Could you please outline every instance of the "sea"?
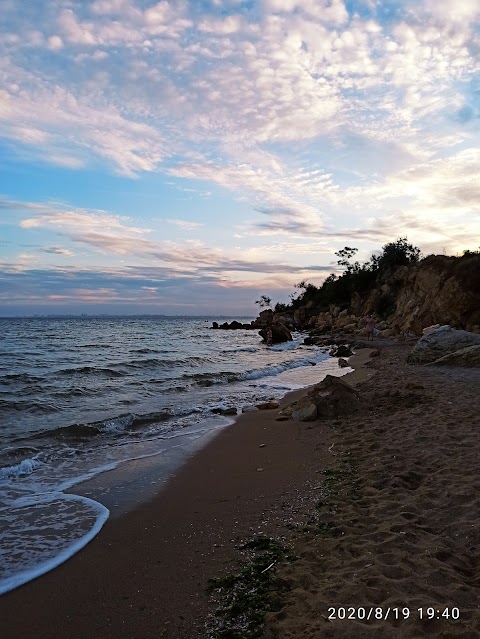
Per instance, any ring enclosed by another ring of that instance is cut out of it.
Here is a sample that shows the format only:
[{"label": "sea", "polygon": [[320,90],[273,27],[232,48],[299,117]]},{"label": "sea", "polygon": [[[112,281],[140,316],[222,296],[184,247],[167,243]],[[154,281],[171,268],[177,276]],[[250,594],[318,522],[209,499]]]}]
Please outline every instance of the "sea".
[{"label": "sea", "polygon": [[[159,491],[182,462],[235,420],[214,411],[234,407],[238,413],[252,409],[256,403],[282,397],[286,392],[319,382],[328,373],[340,376],[351,369],[341,369],[325,348],[303,345],[305,334],[293,333],[293,341],[268,347],[255,330],[212,330],[212,317],[81,317],[0,318],[0,595],[7,592],[57,567],[92,540],[116,509],[122,510],[121,495],[110,496],[109,475],[124,468],[141,474],[148,465],[150,490]],[[229,317],[220,320],[250,322],[251,318]],[[86,492],[83,487],[94,481],[97,490]]]}]

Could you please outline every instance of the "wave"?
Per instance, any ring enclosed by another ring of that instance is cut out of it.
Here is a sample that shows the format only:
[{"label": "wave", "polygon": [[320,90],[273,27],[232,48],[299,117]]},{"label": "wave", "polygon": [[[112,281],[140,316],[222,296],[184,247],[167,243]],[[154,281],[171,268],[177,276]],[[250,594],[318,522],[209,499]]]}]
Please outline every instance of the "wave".
[{"label": "wave", "polygon": [[3,383],[8,385],[13,383],[20,382],[30,384],[34,383],[41,382],[43,378],[42,377],[26,373],[18,373],[14,374],[9,374],[0,376],[0,381]]},{"label": "wave", "polygon": [[241,375],[240,379],[247,380],[255,380],[264,377],[271,376],[275,376],[288,370],[300,367],[316,365],[318,363],[330,357],[324,353],[320,353],[313,357],[308,357],[278,365],[269,366],[259,369],[252,370]]},{"label": "wave", "polygon": [[94,348],[99,349],[101,350],[114,348],[114,346],[103,343],[101,344],[84,344],[78,345],[74,348]]},{"label": "wave", "polygon": [[133,431],[148,425],[166,421],[174,416],[169,410],[165,410],[144,414],[127,413],[103,420],[83,424],[77,423],[48,430],[38,433],[32,437],[37,438],[54,438],[80,440],[90,439],[102,435],[109,434],[124,433],[130,430]]},{"label": "wave", "polygon": [[266,366],[265,367],[243,372],[224,371],[213,373],[201,373],[191,374],[187,373],[181,376],[185,379],[198,386],[210,386],[216,384],[231,383],[239,381],[247,381],[269,376],[275,376],[288,370],[304,366],[311,366],[323,361],[329,357],[325,352],[317,350],[312,356],[302,358],[302,359]]},{"label": "wave", "polygon": [[285,342],[278,344],[270,346],[269,349],[272,351],[280,352],[297,349],[298,347],[301,343],[300,341],[287,341],[289,342]]},{"label": "wave", "polygon": [[64,376],[79,375],[77,374],[85,375],[89,375],[93,374],[96,375],[101,374],[108,377],[122,377],[126,375],[126,373],[110,368],[103,368],[92,366],[85,366],[81,367],[77,367],[64,369],[59,370],[54,374]]},{"label": "wave", "polygon": [[32,459],[28,458],[23,460],[17,464],[10,466],[0,468],[0,480],[1,480],[28,475],[34,472],[34,470],[40,466],[41,462],[33,458]]},{"label": "wave", "polygon": [[57,412],[61,409],[54,404],[45,402],[22,400],[6,400],[0,399],[0,410],[7,412],[27,412],[33,414],[42,415]]}]

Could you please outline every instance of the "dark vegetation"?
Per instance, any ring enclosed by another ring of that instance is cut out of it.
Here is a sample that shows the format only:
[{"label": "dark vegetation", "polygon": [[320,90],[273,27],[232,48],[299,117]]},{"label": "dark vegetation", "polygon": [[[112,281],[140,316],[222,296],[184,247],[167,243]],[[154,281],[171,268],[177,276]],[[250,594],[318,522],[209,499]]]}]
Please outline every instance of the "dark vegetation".
[{"label": "dark vegetation", "polygon": [[[330,303],[345,309],[350,306],[354,294],[364,294],[373,288],[390,274],[398,267],[416,263],[420,260],[420,249],[410,244],[406,238],[398,238],[397,240],[384,245],[380,255],[372,255],[368,261],[362,264],[357,261],[352,261],[358,249],[347,246],[336,253],[338,265],[344,269],[343,275],[338,276],[333,273],[329,275],[320,287],[304,281],[295,285],[296,291],[291,297],[291,304],[276,303],[275,312],[282,312],[293,311],[308,304],[320,310],[327,310]],[[385,295],[380,298],[375,311],[383,316],[392,313],[395,307],[395,301],[392,295]],[[262,306],[269,306],[270,298],[264,296],[257,302]],[[269,303],[265,304],[266,299]]]},{"label": "dark vegetation", "polygon": [[259,534],[241,546],[241,550],[247,555],[247,560],[238,572],[229,574],[222,578],[209,579],[209,590],[217,593],[220,605],[215,614],[215,618],[209,630],[209,637],[213,639],[258,639],[263,636],[265,613],[279,608],[280,603],[277,597],[273,596],[272,584],[275,567],[281,562],[294,559],[284,545],[273,539]]}]

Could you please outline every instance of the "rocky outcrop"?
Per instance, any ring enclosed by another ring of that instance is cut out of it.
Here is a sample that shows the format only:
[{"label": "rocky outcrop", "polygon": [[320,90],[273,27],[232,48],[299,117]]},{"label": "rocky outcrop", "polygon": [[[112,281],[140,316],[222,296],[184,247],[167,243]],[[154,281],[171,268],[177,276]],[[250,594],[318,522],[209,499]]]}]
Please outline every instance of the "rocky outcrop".
[{"label": "rocky outcrop", "polygon": [[273,323],[274,317],[274,312],[270,309],[265,309],[259,313],[258,317],[254,320],[253,325],[254,328],[265,328],[269,326]]},{"label": "rocky outcrop", "polygon": [[436,325],[449,325],[466,331],[480,334],[480,253],[469,253],[459,258],[440,255],[429,256],[417,263],[386,270],[380,274],[368,290],[353,293],[348,308],[334,304],[315,306],[311,300],[298,308],[288,309],[280,314],[270,310],[262,311],[253,325],[258,328],[264,328],[277,319],[287,327],[309,331],[312,341],[306,343],[322,345],[318,337],[329,335],[338,336],[357,336],[365,334],[365,315],[373,313],[377,320],[376,328],[380,329],[380,337],[411,336],[421,336],[424,328]]},{"label": "rocky outcrop", "polygon": [[480,344],[476,344],[456,351],[448,354],[432,362],[433,365],[442,365],[466,367],[480,367]]},{"label": "rocky outcrop", "polygon": [[424,328],[436,324],[452,326],[472,332],[480,333],[480,255],[471,254],[459,258],[440,255],[431,255],[415,265],[401,267],[385,276],[384,281],[380,283],[364,298],[357,296],[355,302],[357,312],[364,313],[373,311],[381,305],[390,306],[392,310],[387,319],[389,329],[394,334],[412,333],[420,336]]},{"label": "rocky outcrop", "polygon": [[276,344],[288,341],[292,341],[292,336],[290,332],[286,326],[278,321],[274,321],[268,328],[262,328],[259,332],[260,335],[266,343],[268,340],[268,333],[271,328],[272,334],[271,343]]},{"label": "rocky outcrop", "polygon": [[286,407],[279,413],[278,418],[282,420],[290,417],[296,421],[310,421],[336,418],[356,412],[360,409],[361,405],[360,399],[358,393],[348,384],[338,377],[327,375],[324,380],[315,386],[303,397],[299,400]]},{"label": "rocky outcrop", "polygon": [[250,329],[254,328],[253,323],[249,323],[251,324],[238,322],[237,320],[233,320],[231,323],[225,322],[220,325],[216,322],[212,322],[212,328],[215,329],[231,330],[246,329]]},{"label": "rocky outcrop", "polygon": [[446,356],[471,346],[480,345],[480,335],[461,330],[457,330],[448,325],[444,325],[437,329],[426,334],[420,338],[406,359],[410,363],[423,364],[436,362]]}]

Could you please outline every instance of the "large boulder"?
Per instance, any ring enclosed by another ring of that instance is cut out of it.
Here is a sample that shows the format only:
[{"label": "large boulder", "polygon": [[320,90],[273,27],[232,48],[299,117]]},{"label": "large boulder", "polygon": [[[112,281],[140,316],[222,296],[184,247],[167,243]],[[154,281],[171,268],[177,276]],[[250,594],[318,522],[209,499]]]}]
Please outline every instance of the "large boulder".
[{"label": "large boulder", "polygon": [[462,330],[455,329],[448,325],[444,325],[439,328],[428,333],[421,337],[407,357],[407,362],[422,364],[432,363],[442,358],[447,355],[465,348],[469,346],[480,345],[480,335]]},{"label": "large boulder", "polygon": [[338,377],[327,375],[324,380],[315,386],[304,396],[299,400],[284,408],[279,414],[280,419],[283,417],[290,417],[296,421],[310,421],[317,420],[332,419],[356,412],[360,409],[361,405],[360,399],[358,393],[348,384]]},{"label": "large boulder", "polygon": [[256,328],[263,328],[267,327],[272,324],[273,320],[274,314],[273,310],[269,309],[265,309],[259,313],[259,316],[254,320],[253,325]]},{"label": "large boulder", "polygon": [[480,367],[480,344],[475,344],[477,345],[468,346],[464,348],[448,354],[432,362],[433,365],[443,365],[467,367]]},{"label": "large boulder", "polygon": [[279,322],[275,321],[267,328],[262,328],[259,332],[260,336],[267,342],[269,327],[272,331],[272,344],[283,343],[281,342],[292,341],[292,336],[288,328],[283,324]]}]

